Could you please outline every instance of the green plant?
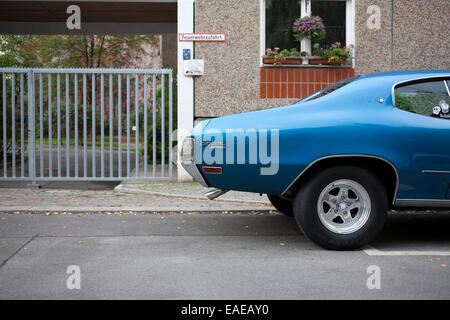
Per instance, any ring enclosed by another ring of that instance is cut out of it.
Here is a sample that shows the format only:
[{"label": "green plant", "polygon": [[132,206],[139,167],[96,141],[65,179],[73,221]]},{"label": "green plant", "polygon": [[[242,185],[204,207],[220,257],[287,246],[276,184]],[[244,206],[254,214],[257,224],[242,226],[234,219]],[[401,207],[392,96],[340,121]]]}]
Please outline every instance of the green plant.
[{"label": "green plant", "polygon": [[299,18],[294,21],[293,31],[293,35],[298,42],[304,39],[310,39],[315,42],[320,40],[324,38],[326,34],[325,26],[321,17],[317,16],[304,16],[306,17]]},{"label": "green plant", "polygon": [[[169,85],[166,81],[165,85],[164,108],[164,121],[162,121],[162,92],[161,88],[157,89],[156,95],[157,99],[156,118],[156,125],[155,129],[156,135],[156,159],[158,163],[161,159],[162,153],[162,141],[161,136],[163,122],[165,130],[164,138],[165,142],[164,149],[164,159],[167,164],[169,157],[169,153],[173,151],[170,150],[169,131]],[[172,120],[172,129],[175,130],[177,122],[177,84],[175,80],[173,83],[172,100],[173,105]],[[153,124],[149,119],[147,142],[148,158],[151,162],[153,158]],[[144,149],[142,147],[140,151],[143,155]],[[174,72],[174,79],[176,79],[176,72]],[[140,128],[144,128],[143,124]]]},{"label": "green plant", "polygon": [[290,50],[291,56],[293,56],[297,57],[301,56],[301,53],[295,48],[291,48]]},{"label": "green plant", "polygon": [[[0,93],[0,102],[5,98],[7,108],[0,111],[0,154],[3,154],[4,150],[4,144],[6,147],[6,151],[8,159],[12,155],[13,147],[12,134],[13,136],[13,114],[11,106],[12,104],[12,99],[10,87],[9,85],[6,93],[6,97],[3,97],[3,88],[1,88]],[[14,122],[14,129],[15,141],[14,146],[16,155],[20,155],[21,151],[20,147],[21,143],[21,126],[20,119],[21,119],[19,99],[16,97],[15,101]],[[25,113],[24,124],[24,132],[25,140],[27,137],[27,114],[26,103],[24,113]],[[16,80],[15,83],[15,92],[19,92],[20,88],[20,82]],[[6,144],[3,143],[3,137],[4,123],[5,121],[6,137]],[[2,119],[4,114],[6,114],[6,119]]]},{"label": "green plant", "polygon": [[286,57],[294,55],[292,54],[294,53],[287,49],[280,51],[280,48],[276,47],[272,50],[271,48],[266,49],[266,55],[274,58],[274,65],[278,65],[283,63],[285,61]]},{"label": "green plant", "polygon": [[320,56],[326,59],[328,59],[328,63],[332,64],[339,65],[345,64],[346,60],[351,57],[351,49],[355,47],[352,45],[344,47],[341,46],[341,43],[337,42],[336,43],[332,45],[330,49],[319,49],[317,52]]}]

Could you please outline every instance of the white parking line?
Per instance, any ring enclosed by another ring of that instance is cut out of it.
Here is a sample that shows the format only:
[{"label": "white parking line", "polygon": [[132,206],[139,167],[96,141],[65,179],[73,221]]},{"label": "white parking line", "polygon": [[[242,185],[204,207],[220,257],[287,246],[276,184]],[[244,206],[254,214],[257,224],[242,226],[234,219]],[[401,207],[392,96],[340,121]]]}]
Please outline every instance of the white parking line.
[{"label": "white parking line", "polygon": [[372,256],[450,256],[450,251],[407,251],[409,250],[401,251],[381,251],[370,246],[366,246],[363,250],[367,255]]}]

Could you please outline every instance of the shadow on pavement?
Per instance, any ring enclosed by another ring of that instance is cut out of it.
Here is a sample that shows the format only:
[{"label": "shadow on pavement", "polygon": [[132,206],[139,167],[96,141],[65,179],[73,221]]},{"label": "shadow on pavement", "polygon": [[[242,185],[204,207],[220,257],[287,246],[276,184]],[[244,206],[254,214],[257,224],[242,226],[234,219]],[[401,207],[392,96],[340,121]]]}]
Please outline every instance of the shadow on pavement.
[{"label": "shadow on pavement", "polygon": [[[72,189],[87,190],[112,190],[122,182],[118,181],[103,181],[99,182],[81,181],[60,181],[56,182],[43,182],[39,184],[41,189],[53,189],[68,190]],[[0,188],[27,188],[31,182],[18,181],[5,181],[0,183]]]},{"label": "shadow on pavement", "polygon": [[389,215],[387,222],[381,234],[382,237],[405,240],[411,239],[412,240],[450,240],[450,212],[408,212],[406,213],[394,213]]}]

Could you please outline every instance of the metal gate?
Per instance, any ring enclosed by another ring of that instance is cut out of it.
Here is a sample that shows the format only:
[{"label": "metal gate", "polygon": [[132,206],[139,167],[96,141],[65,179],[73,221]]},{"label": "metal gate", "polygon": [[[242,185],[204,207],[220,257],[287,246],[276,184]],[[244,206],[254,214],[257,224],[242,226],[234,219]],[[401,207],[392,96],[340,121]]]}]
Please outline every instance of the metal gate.
[{"label": "metal gate", "polygon": [[0,154],[3,158],[0,165],[0,181],[13,180],[23,180],[32,182],[62,180],[105,180],[172,179],[173,85],[173,75],[170,69],[155,70],[151,69],[34,69],[0,68],[1,78],[0,100],[2,110]]}]

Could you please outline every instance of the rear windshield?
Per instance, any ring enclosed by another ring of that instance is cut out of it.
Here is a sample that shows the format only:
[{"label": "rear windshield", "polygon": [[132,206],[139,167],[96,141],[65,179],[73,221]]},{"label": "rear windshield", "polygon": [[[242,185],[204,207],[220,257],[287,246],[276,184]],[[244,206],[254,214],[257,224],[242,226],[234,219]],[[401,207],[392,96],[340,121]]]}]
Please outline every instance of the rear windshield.
[{"label": "rear windshield", "polygon": [[327,95],[341,88],[359,78],[359,75],[354,77],[342,80],[327,87],[303,99],[296,102],[295,104],[302,103],[309,101],[315,100],[322,97]]}]

